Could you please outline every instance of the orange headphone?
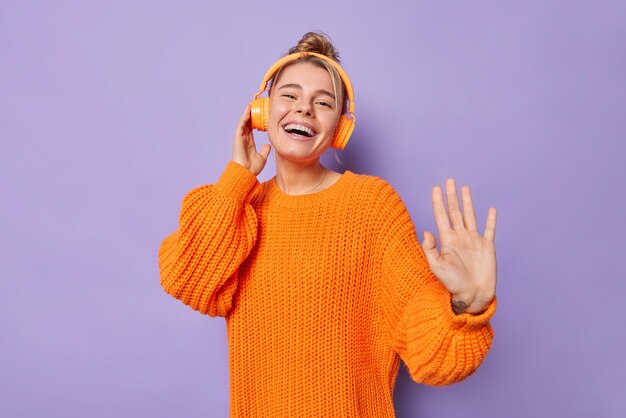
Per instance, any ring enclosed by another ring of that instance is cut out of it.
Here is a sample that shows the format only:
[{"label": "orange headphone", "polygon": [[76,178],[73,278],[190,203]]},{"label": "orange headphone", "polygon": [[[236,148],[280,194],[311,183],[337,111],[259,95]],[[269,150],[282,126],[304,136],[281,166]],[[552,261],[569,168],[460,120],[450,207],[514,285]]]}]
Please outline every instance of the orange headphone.
[{"label": "orange headphone", "polygon": [[331,143],[332,147],[343,150],[345,147],[354,129],[356,119],[354,115],[354,96],[351,82],[344,70],[333,60],[321,54],[312,52],[298,52],[284,57],[275,63],[267,72],[260,86],[259,90],[251,103],[251,107],[252,127],[260,131],[266,131],[268,126],[269,110],[269,98],[260,96],[265,90],[270,79],[281,67],[287,63],[308,55],[312,55],[322,59],[331,64],[338,72],[345,86],[347,92],[349,103],[349,107],[348,112],[350,116],[343,114],[340,118]]}]

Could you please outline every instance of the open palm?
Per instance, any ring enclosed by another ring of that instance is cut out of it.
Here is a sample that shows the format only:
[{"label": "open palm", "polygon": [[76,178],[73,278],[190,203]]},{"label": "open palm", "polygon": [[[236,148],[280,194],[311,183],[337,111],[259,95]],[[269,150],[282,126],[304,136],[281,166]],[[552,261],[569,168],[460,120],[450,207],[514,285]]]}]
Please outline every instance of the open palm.
[{"label": "open palm", "polygon": [[439,186],[434,187],[432,193],[433,208],[440,239],[440,251],[437,250],[436,237],[430,232],[424,232],[423,249],[431,270],[450,292],[453,300],[461,304],[464,312],[475,314],[483,311],[495,295],[496,281],[496,257],[494,244],[496,221],[496,211],[494,207],[489,210],[483,236],[477,231],[476,222],[470,189],[466,186],[461,189],[463,208],[462,213],[459,203],[454,179],[447,179],[446,184],[446,197],[448,208],[445,207],[443,193]]}]

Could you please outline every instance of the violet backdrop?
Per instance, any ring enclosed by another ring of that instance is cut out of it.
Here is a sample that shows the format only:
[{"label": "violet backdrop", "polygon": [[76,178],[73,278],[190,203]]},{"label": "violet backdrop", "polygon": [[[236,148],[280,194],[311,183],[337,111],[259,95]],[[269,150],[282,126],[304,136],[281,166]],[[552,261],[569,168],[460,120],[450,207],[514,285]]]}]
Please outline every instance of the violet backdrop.
[{"label": "violet backdrop", "polygon": [[[334,41],[355,87],[357,128],[348,148],[338,154],[346,167],[335,165],[332,153],[324,157],[332,168],[382,176],[397,189],[412,214],[420,240],[424,230],[436,231],[430,200],[430,188],[451,176],[472,188],[480,226],[490,205],[498,208],[498,310],[492,322],[496,334],[491,352],[477,372],[462,383],[437,389],[413,383],[402,365],[394,398],[398,417],[626,417],[625,259],[626,43],[626,4],[615,1],[329,2],[90,1],[3,1],[0,5],[0,168],[2,207],[0,214],[0,322],[1,328],[0,417],[227,417],[229,398],[225,320],[201,315],[166,294],[159,285],[157,254],[162,239],[177,227],[181,199],[190,189],[216,180],[230,158],[232,135],[242,109],[255,93],[266,69],[308,30],[323,30]],[[275,174],[273,158],[259,177],[263,182]]]}]

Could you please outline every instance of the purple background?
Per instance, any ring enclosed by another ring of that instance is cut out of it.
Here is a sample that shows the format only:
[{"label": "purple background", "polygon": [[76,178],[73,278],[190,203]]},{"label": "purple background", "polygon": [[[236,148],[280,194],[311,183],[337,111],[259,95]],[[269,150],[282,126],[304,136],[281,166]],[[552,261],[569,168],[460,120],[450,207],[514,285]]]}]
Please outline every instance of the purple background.
[{"label": "purple background", "polygon": [[[0,415],[4,417],[227,417],[229,398],[225,320],[201,315],[167,295],[160,287],[157,254],[162,239],[177,227],[181,198],[193,187],[215,181],[230,158],[234,127],[245,104],[252,98],[266,69],[308,30],[323,30],[331,36],[355,85],[357,129],[345,151],[337,153],[349,170],[384,177],[399,191],[412,215],[421,241],[423,230],[435,230],[430,199],[430,188],[451,176],[472,187],[480,226],[490,205],[498,208],[498,312],[492,321],[496,335],[491,352],[479,370],[463,383],[437,389],[414,384],[402,367],[394,396],[398,417],[617,417],[626,415],[625,226],[626,7],[615,2],[530,1],[414,2],[221,2],[105,1],[3,1],[0,6],[0,169],[2,205],[0,224],[0,320],[1,330]],[[275,174],[273,158],[259,178],[265,181]]]}]

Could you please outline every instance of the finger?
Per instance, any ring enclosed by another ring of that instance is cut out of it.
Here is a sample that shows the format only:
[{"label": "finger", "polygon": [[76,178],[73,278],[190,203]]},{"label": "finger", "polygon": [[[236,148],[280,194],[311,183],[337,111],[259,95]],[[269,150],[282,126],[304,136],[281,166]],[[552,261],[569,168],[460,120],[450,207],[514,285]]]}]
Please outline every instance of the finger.
[{"label": "finger", "polygon": [[238,135],[242,135],[249,130],[247,126],[249,124],[250,116],[250,104],[248,104],[245,109],[244,112],[240,118],[240,119],[237,126],[237,133]]},{"label": "finger", "polygon": [[468,186],[464,186],[461,190],[464,218],[465,224],[468,230],[472,231],[476,231],[477,229],[475,214],[471,195],[471,191]]},{"label": "finger", "polygon": [[448,211],[453,229],[455,230],[464,229],[464,225],[462,215],[460,209],[455,182],[456,181],[452,178],[446,180],[446,194],[448,209]]},{"label": "finger", "polygon": [[250,122],[251,120],[251,105],[249,102],[244,112],[244,120],[247,124],[249,120]]},{"label": "finger", "polygon": [[484,232],[484,238],[488,239],[492,241],[494,240],[496,231],[496,208],[489,208],[485,229]]},{"label": "finger", "polygon": [[252,104],[248,103],[245,108],[241,118],[242,119],[244,120],[250,118],[250,115],[251,105]]},{"label": "finger", "polygon": [[449,220],[446,212],[442,190],[439,186],[435,186],[432,191],[432,200],[433,208],[435,219],[440,235],[444,232],[448,231],[450,228]]},{"label": "finger", "polygon": [[271,150],[271,145],[269,144],[264,144],[262,147],[260,154],[261,154],[264,160],[268,160],[267,159]]},{"label": "finger", "polygon": [[424,235],[424,239],[422,244],[422,248],[428,262],[431,267],[435,265],[439,257],[439,253],[436,246],[436,240],[435,236],[431,233],[425,230]]},{"label": "finger", "polygon": [[254,140],[254,136],[251,131],[245,134],[246,146],[249,152],[254,153],[256,152],[256,144]]}]

